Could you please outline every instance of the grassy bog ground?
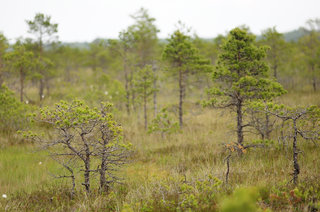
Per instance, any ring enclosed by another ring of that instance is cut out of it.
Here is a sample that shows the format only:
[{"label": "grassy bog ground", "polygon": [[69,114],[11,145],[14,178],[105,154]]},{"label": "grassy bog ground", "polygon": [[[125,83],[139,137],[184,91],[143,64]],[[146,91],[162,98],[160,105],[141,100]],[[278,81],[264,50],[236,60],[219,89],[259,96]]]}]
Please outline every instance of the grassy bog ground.
[{"label": "grassy bog ground", "polygon": [[[233,155],[230,161],[229,183],[225,184],[225,176],[227,169],[225,159],[228,153],[224,149],[223,143],[232,142],[235,138],[233,131],[235,116],[229,112],[202,108],[191,104],[193,113],[186,113],[184,131],[162,137],[157,134],[147,134],[143,129],[143,124],[125,116],[118,117],[124,128],[125,139],[133,143],[133,150],[128,164],[122,168],[119,174],[123,179],[120,184],[114,185],[109,193],[99,194],[97,190],[93,190],[91,195],[87,196],[83,190],[78,188],[75,195],[71,198],[70,193],[70,181],[66,179],[54,179],[51,173],[58,173],[63,171],[57,163],[46,156],[46,152],[39,151],[35,145],[26,143],[15,136],[2,136],[1,143],[21,143],[13,145],[3,145],[0,151],[0,189],[1,195],[5,194],[6,198],[2,196],[0,202],[0,211],[315,211],[319,209],[320,199],[320,167],[318,158],[320,154],[318,144],[302,141],[298,143],[302,153],[299,157],[301,170],[298,186],[294,186],[290,183],[292,170],[292,152],[290,144],[286,147],[276,141],[266,148],[252,148],[241,156]],[[288,93],[278,101],[288,104],[320,104],[319,93]],[[246,141],[250,142],[257,137],[247,134]]]}]

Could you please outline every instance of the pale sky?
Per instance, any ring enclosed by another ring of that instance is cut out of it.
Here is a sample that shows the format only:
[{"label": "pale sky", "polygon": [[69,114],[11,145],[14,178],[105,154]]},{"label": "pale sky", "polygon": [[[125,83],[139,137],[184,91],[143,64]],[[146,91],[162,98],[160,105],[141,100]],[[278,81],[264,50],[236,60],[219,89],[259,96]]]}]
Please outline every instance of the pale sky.
[{"label": "pale sky", "polygon": [[152,17],[156,18],[156,25],[160,30],[159,37],[166,38],[175,28],[176,23],[180,20],[188,26],[201,37],[210,38],[217,36],[219,34],[224,34],[229,30],[237,26],[245,24],[250,27],[251,31],[256,34],[260,34],[265,28],[276,26],[278,31],[283,32],[289,31],[305,25],[306,20],[312,18],[320,18],[320,0],[0,0],[0,30],[7,38],[12,39],[18,38],[19,36],[28,37],[26,19],[31,20],[39,12],[52,16],[52,21],[59,24],[58,31],[59,40],[68,42],[79,41],[79,42],[86,41],[90,42],[96,38],[116,38],[121,30],[125,29],[133,22],[129,15],[135,13],[139,8],[143,7],[147,9]]}]

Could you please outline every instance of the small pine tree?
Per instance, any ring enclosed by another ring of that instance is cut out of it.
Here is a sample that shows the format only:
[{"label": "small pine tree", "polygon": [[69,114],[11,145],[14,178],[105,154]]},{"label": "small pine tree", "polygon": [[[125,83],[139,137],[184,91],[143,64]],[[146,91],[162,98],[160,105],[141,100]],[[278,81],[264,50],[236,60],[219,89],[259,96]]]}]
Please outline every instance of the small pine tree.
[{"label": "small pine tree", "polygon": [[283,34],[279,33],[276,29],[274,26],[273,28],[269,28],[262,32],[262,39],[260,42],[265,45],[268,45],[270,48],[267,53],[267,57],[266,58],[268,63],[270,67],[273,72],[273,77],[278,80],[279,70],[283,64],[284,58],[287,54],[288,50]]},{"label": "small pine tree", "polygon": [[237,143],[243,146],[244,138],[244,128],[249,126],[249,124],[244,122],[246,112],[246,108],[251,100],[263,100],[278,96],[284,93],[285,91],[280,84],[269,79],[268,78],[268,66],[263,60],[266,55],[267,47],[256,47],[254,44],[255,40],[255,36],[248,33],[243,29],[236,28],[231,30],[227,39],[222,47],[222,52],[219,56],[218,64],[213,72],[212,77],[215,86],[208,90],[208,94],[212,98],[204,104],[207,105],[211,105],[218,108],[228,108],[236,112],[237,116]]},{"label": "small pine tree", "polygon": [[143,101],[144,115],[144,121],[146,131],[148,129],[147,112],[147,104],[150,96],[156,91],[153,87],[153,83],[156,77],[155,76],[151,65],[146,65],[145,67],[138,70],[135,75],[134,80],[135,90],[138,95],[139,98]]},{"label": "small pine tree", "polygon": [[11,67],[12,67],[13,72],[18,74],[19,75],[20,87],[20,101],[23,102],[24,90],[24,86],[25,80],[28,75],[32,74],[32,68],[34,68],[36,63],[36,60],[33,53],[27,50],[25,46],[18,41],[13,47],[13,51],[10,52],[5,55],[5,59],[7,64]]},{"label": "small pine tree", "polygon": [[313,89],[315,92],[317,89],[317,81],[319,77],[319,69],[320,65],[319,58],[320,54],[319,50],[320,46],[320,38],[319,40],[320,32],[319,34],[320,26],[320,19],[311,19],[307,21],[307,23],[309,25],[309,29],[306,29],[307,32],[308,30],[308,34],[304,36],[299,39],[300,49],[302,50],[303,54],[303,63],[305,63],[307,69],[312,79],[312,83]]},{"label": "small pine tree", "polygon": [[[26,20],[29,30],[27,31],[35,36],[36,51],[34,52],[38,58],[41,64],[42,63],[46,63],[43,58],[44,58],[44,45],[49,43],[52,42],[52,39],[57,37],[55,35],[58,31],[58,24],[54,23],[52,23],[51,18],[51,16],[45,15],[41,13],[37,13],[34,18],[33,20]],[[39,81],[39,94],[40,102],[44,97],[44,93],[45,83],[47,83],[48,79],[47,75],[48,75],[47,69],[42,69],[42,67],[47,67],[45,66],[39,66],[39,69],[37,70],[38,74],[41,77],[38,77]]]},{"label": "small pine tree", "polygon": [[1,119],[0,126],[0,131],[5,132],[10,132],[21,129],[27,124],[27,119],[26,114],[29,109],[24,103],[19,102],[15,97],[14,93],[10,90],[4,85],[3,84],[0,88],[0,121]]},{"label": "small pine tree", "polygon": [[173,118],[170,117],[168,113],[167,108],[163,108],[157,115],[155,119],[153,119],[151,125],[149,126],[148,133],[157,133],[157,132],[161,133],[161,136],[163,139],[165,134],[169,134],[177,132],[179,130],[179,126],[177,122],[173,121]]},{"label": "small pine tree", "polygon": [[178,75],[179,95],[179,125],[181,129],[183,125],[183,105],[187,81],[187,75],[195,73],[198,71],[207,71],[211,69],[209,65],[209,61],[203,59],[200,55],[198,51],[191,42],[191,38],[183,33],[177,29],[171,36],[168,43],[163,52],[162,56],[164,60],[168,62],[170,66],[168,69],[174,75]]}]

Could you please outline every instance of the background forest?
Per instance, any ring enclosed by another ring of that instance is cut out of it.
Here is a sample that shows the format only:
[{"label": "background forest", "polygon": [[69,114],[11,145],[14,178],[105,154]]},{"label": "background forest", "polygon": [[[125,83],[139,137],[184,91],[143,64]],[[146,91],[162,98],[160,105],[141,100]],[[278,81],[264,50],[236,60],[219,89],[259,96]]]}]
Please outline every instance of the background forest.
[{"label": "background forest", "polygon": [[13,43],[0,33],[0,196],[0,211],[316,211],[320,210],[320,180],[319,150],[320,126],[320,19],[307,20],[305,26],[291,32],[282,34],[274,27],[265,30],[259,35],[254,35],[247,26],[240,26],[225,34],[212,39],[201,39],[180,21],[168,39],[158,39],[159,30],[153,17],[142,8],[131,16],[133,24],[119,33],[118,39],[97,39],[89,43],[63,43],[58,40],[59,23],[54,23],[48,15],[39,13],[25,21],[31,38],[21,38]]}]

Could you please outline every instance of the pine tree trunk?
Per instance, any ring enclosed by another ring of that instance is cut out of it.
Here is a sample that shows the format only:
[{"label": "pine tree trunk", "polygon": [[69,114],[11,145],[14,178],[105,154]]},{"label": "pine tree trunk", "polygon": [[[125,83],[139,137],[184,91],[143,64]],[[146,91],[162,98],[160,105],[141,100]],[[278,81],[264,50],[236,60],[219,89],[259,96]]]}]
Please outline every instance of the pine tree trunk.
[{"label": "pine tree trunk", "polygon": [[277,71],[277,65],[274,65],[273,70],[274,68],[274,76],[277,81],[278,74]]},{"label": "pine tree trunk", "polygon": [[[154,91],[153,96],[154,111],[154,118],[158,117],[157,116],[157,93],[158,92]],[[156,86],[157,85],[154,85],[154,89]]]},{"label": "pine tree trunk", "polygon": [[130,85],[131,97],[131,101],[133,108],[134,112],[136,112],[135,97],[134,87],[133,82],[133,71],[131,71],[130,76],[131,74],[130,79]]},{"label": "pine tree trunk", "polygon": [[317,88],[316,87],[316,79],[317,78],[313,77],[313,82],[312,83],[314,92],[316,92]]},{"label": "pine tree trunk", "polygon": [[315,69],[314,65],[311,65],[312,80],[312,84],[314,92],[316,92],[316,82]]},{"label": "pine tree trunk", "polygon": [[268,139],[270,139],[270,134],[271,130],[268,128],[270,128],[269,124],[270,122],[270,118],[268,113],[265,114],[266,116],[265,131],[265,135],[266,139],[270,140]]},{"label": "pine tree trunk", "polygon": [[293,142],[293,163],[294,167],[293,178],[293,183],[296,184],[297,184],[298,178],[298,176],[300,172],[300,170],[298,162],[298,153],[297,142],[298,130],[296,124],[296,120],[293,120],[294,131]]},{"label": "pine tree trunk", "polygon": [[72,182],[71,197],[72,200],[73,198],[73,197],[75,194],[75,188],[76,184],[75,183],[75,175],[74,177],[73,172],[71,178]]},{"label": "pine tree trunk", "polygon": [[39,98],[41,102],[44,97],[44,80],[42,77],[39,82]]},{"label": "pine tree trunk", "polygon": [[226,159],[227,165],[227,169],[225,181],[226,181],[226,184],[228,184],[229,175],[230,171],[230,160],[231,154],[229,154]]},{"label": "pine tree trunk", "polygon": [[105,161],[102,161],[101,165],[100,176],[100,191],[103,192],[108,192],[109,188],[107,184],[105,174],[106,176],[106,171],[104,165],[105,167]]},{"label": "pine tree trunk", "polygon": [[[41,102],[44,96],[44,75],[41,73],[42,69],[40,72],[41,76],[39,84],[39,98],[40,102]],[[39,44],[39,58],[41,62],[42,59],[43,50],[42,41],[42,34],[40,35]]]},{"label": "pine tree trunk", "polygon": [[[155,78],[153,82],[153,90],[154,88],[153,96],[154,112],[154,118],[156,118],[157,114],[157,79]],[[156,75],[156,69],[154,66],[153,71],[155,77]]]},{"label": "pine tree trunk", "polygon": [[146,95],[145,93],[144,100],[144,119],[145,125],[145,129],[146,131],[148,127],[147,118],[147,100]]},{"label": "pine tree trunk", "polygon": [[24,74],[22,68],[20,68],[20,101],[23,102],[23,98],[24,88],[24,77],[25,79]]},{"label": "pine tree trunk", "polygon": [[127,61],[125,57],[124,62],[124,71],[125,83],[126,99],[126,104],[127,114],[130,115],[130,102],[129,87],[129,82],[127,68]]},{"label": "pine tree trunk", "polygon": [[135,93],[132,89],[132,96],[131,100],[132,98],[132,103],[134,112],[136,112],[135,98]]},{"label": "pine tree trunk", "polygon": [[90,148],[86,147],[86,155],[84,163],[85,161],[84,181],[84,185],[87,193],[90,193],[90,154],[89,149]]},{"label": "pine tree trunk", "polygon": [[183,74],[182,76],[182,72],[180,69],[179,74],[179,125],[181,130],[183,126],[183,84],[182,80]]},{"label": "pine tree trunk", "polygon": [[107,142],[104,141],[104,147],[101,158],[101,162],[100,177],[100,191],[103,192],[108,192],[109,188],[109,187],[106,180],[106,164],[107,166],[106,162],[107,158],[105,146],[107,145]]},{"label": "pine tree trunk", "polygon": [[85,156],[83,160],[85,168],[84,171],[84,181],[83,186],[84,184],[87,193],[90,193],[90,148],[88,144],[87,143],[86,139],[84,137],[85,134],[82,133],[81,136],[82,142],[83,142],[85,147],[84,152],[85,150]]},{"label": "pine tree trunk", "polygon": [[242,147],[243,145],[243,119],[242,114],[243,116],[242,111],[242,104],[241,100],[238,100],[237,107],[236,105],[237,113],[237,139],[238,145],[239,143]]}]

